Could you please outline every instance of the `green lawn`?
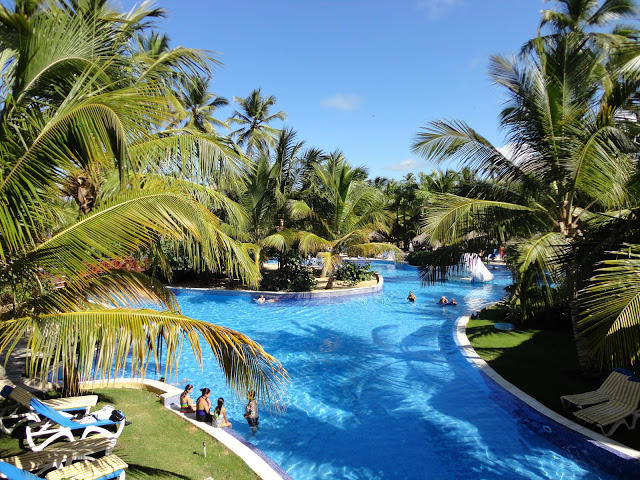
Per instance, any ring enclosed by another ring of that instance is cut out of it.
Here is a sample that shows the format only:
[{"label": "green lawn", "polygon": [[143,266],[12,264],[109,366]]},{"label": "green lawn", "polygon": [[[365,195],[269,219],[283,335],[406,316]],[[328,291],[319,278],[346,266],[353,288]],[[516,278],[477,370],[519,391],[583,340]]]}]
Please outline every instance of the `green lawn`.
[{"label": "green lawn", "polygon": [[[132,424],[126,427],[118,440],[114,452],[129,464],[127,479],[179,479],[202,480],[208,477],[218,480],[255,479],[260,478],[245,465],[243,461],[214,439],[179,417],[165,410],[155,395],[143,390],[109,389],[95,392],[101,397],[97,408],[109,404],[123,411]],[[0,433],[0,453],[2,457],[19,453],[18,439]],[[203,441],[207,446],[207,458],[203,456]]]},{"label": "green lawn", "polygon": [[[504,378],[554,411],[573,420],[575,417],[561,406],[560,399],[561,395],[584,392],[598,388],[603,379],[589,379],[581,376],[572,332],[560,330],[517,329],[513,331],[499,331],[492,325],[496,322],[504,321],[504,312],[499,306],[481,312],[479,319],[470,321],[467,326],[467,335],[471,344],[479,355]],[[626,428],[620,427],[612,438],[640,450],[640,430],[629,432]]]}]

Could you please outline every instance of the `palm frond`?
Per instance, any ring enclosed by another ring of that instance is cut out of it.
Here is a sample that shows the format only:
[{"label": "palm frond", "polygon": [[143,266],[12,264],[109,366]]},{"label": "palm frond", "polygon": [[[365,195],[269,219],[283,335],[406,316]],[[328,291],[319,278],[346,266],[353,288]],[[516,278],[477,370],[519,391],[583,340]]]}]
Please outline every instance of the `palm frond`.
[{"label": "palm frond", "polygon": [[422,227],[423,232],[427,234],[430,239],[447,244],[459,242],[467,235],[476,229],[478,223],[489,226],[495,218],[495,212],[535,213],[537,209],[512,203],[461,197],[450,194],[436,194],[431,197],[431,201],[427,207]]},{"label": "palm frond", "polygon": [[591,279],[592,284],[580,291],[578,299],[581,313],[580,325],[590,348],[604,366],[637,365],[640,351],[640,277],[640,245],[628,244],[621,250],[614,252],[615,258],[601,262],[600,267]]},{"label": "palm frond", "polygon": [[48,270],[55,271],[64,264],[64,273],[71,278],[81,275],[88,264],[100,269],[99,260],[106,258],[119,258],[128,257],[140,247],[151,243],[161,236],[183,240],[191,247],[188,252],[196,263],[201,262],[210,269],[237,275],[249,284],[256,284],[259,276],[251,260],[237,243],[225,235],[220,228],[220,220],[210,211],[187,195],[169,190],[166,186],[148,185],[145,189],[126,191],[106,204],[40,244],[34,251],[39,264]]},{"label": "palm frond", "polygon": [[164,376],[169,378],[177,368],[184,338],[188,341],[198,362],[203,363],[201,340],[210,347],[233,393],[241,398],[249,390],[255,390],[273,406],[282,408],[288,375],[281,364],[258,344],[239,332],[203,321],[194,320],[175,313],[124,309],[104,310],[96,309],[82,312],[54,313],[35,317],[30,316],[5,320],[0,324],[0,349],[10,348],[19,337],[29,331],[28,348],[41,355],[32,356],[27,368],[30,375],[45,378],[48,374],[72,363],[83,381],[95,378],[112,378],[123,374],[129,364],[132,376],[144,376],[151,365],[158,369],[164,361]]},{"label": "palm frond", "polygon": [[438,163],[455,159],[465,166],[490,176],[496,176],[506,180],[517,178],[520,174],[519,169],[485,139],[465,123],[458,121],[436,121],[427,123],[417,134],[412,145],[412,151],[431,161]]}]

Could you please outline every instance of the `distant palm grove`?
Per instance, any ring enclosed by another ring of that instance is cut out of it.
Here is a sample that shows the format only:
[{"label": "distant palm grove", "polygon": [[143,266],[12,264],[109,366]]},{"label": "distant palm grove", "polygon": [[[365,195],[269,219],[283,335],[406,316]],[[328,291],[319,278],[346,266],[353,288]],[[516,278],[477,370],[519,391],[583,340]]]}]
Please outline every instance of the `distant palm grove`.
[{"label": "distant palm grove", "polygon": [[[329,289],[344,255],[372,257],[416,246],[408,261],[418,265],[424,282],[445,281],[465,252],[488,253],[503,245],[515,281],[505,300],[512,321],[520,324],[571,325],[584,370],[637,365],[640,346],[640,190],[638,156],[638,107],[640,79],[640,31],[622,21],[637,23],[638,8],[632,0],[555,0],[555,10],[543,10],[540,33],[512,57],[491,57],[491,76],[507,99],[499,118],[507,139],[507,149],[498,149],[463,121],[433,121],[421,127],[414,138],[413,150],[434,164],[460,165],[454,169],[410,173],[402,179],[369,178],[366,166],[352,165],[341,150],[326,152],[306,144],[286,122],[276,98],[258,88],[242,97],[224,98],[212,93],[213,69],[220,65],[214,53],[171,46],[167,37],[153,31],[154,21],[166,13],[145,1],[130,13],[120,13],[106,0],[18,0],[0,9],[0,279],[1,284],[0,349],[9,352],[24,338],[32,353],[27,366],[29,376],[40,377],[59,370],[68,394],[80,391],[80,382],[98,375],[120,374],[129,361],[133,374],[144,374],[152,362],[167,376],[174,371],[184,340],[201,360],[203,343],[211,349],[236,394],[256,389],[261,400],[281,404],[289,376],[279,361],[242,333],[181,315],[177,301],[164,284],[182,270],[230,280],[250,288],[309,290],[316,281],[305,266],[309,258],[322,258]],[[279,271],[265,274],[262,263],[269,257],[279,258]],[[218,107],[234,106],[232,118],[218,119]]]}]

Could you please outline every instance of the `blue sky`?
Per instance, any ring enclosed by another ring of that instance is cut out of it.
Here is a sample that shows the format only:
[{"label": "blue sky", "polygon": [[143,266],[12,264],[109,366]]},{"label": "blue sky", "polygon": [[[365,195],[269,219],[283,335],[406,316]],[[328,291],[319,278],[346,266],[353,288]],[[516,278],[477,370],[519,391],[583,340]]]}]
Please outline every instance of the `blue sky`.
[{"label": "blue sky", "polygon": [[[278,109],[287,112],[286,125],[294,128],[307,145],[329,151],[341,149],[352,164],[368,166],[371,177],[399,178],[409,172],[430,171],[438,166],[411,153],[410,146],[416,133],[427,121],[445,118],[464,120],[499,147],[505,143],[496,122],[503,100],[499,89],[488,78],[488,59],[491,54],[509,55],[518,51],[523,43],[536,35],[541,9],[554,6],[541,0],[255,0],[159,0],[155,4],[168,10],[169,18],[159,22],[158,29],[168,34],[172,44],[217,51],[224,66],[216,70],[212,86],[214,92],[231,100],[235,96],[246,97],[254,87],[276,96]],[[218,118],[225,119],[231,115],[233,108],[219,110]],[[115,3],[129,9],[136,1],[120,0]]]}]

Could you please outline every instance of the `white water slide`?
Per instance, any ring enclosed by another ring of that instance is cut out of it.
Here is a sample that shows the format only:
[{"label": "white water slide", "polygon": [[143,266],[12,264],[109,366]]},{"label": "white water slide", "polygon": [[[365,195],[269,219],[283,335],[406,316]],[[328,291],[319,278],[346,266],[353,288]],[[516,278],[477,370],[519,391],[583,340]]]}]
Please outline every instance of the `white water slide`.
[{"label": "white water slide", "polygon": [[460,262],[457,269],[454,269],[453,276],[457,277],[470,279],[473,282],[483,283],[493,280],[494,276],[486,267],[479,256],[474,253],[466,253],[461,256]]}]

